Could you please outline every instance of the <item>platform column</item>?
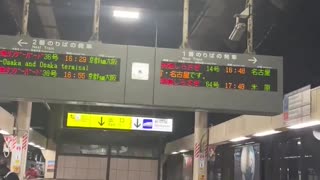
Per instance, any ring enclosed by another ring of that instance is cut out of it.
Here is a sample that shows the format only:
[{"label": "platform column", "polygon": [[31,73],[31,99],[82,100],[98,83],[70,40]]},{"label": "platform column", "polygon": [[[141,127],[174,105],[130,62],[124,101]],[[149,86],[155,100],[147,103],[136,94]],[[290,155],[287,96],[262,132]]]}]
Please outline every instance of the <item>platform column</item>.
[{"label": "platform column", "polygon": [[[27,162],[28,142],[29,132],[31,120],[32,104],[32,102],[25,102],[21,101],[19,102],[18,103],[18,108],[16,120],[16,134],[17,144],[18,150],[14,151],[11,159],[11,169],[13,170],[17,170],[20,179],[23,179],[25,174],[26,166]],[[27,142],[25,142],[25,139],[27,139]],[[21,165],[18,168],[17,165]]]},{"label": "platform column", "polygon": [[194,140],[194,157],[193,176],[193,180],[207,180],[207,157],[208,137],[208,113],[206,112],[197,111],[196,113],[195,111],[195,119]]}]

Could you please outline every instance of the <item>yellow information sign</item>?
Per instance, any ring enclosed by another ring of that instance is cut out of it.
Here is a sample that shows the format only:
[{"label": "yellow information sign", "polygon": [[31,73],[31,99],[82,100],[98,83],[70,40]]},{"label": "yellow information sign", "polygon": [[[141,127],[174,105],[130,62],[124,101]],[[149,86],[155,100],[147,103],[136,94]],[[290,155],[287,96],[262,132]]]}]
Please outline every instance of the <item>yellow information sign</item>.
[{"label": "yellow information sign", "polygon": [[132,117],[128,116],[111,115],[95,114],[72,113],[71,113],[68,113],[67,118],[67,127],[89,128],[104,129],[126,130],[131,130],[132,124]]},{"label": "yellow information sign", "polygon": [[205,175],[199,175],[199,180],[205,180]]}]

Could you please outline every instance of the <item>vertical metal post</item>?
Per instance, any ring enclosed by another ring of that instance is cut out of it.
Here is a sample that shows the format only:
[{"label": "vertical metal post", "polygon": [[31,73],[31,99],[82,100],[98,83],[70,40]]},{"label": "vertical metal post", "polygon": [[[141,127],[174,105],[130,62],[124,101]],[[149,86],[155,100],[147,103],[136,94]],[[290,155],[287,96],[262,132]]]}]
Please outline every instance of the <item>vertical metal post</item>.
[{"label": "vertical metal post", "polygon": [[99,36],[100,20],[100,16],[101,4],[101,0],[95,0],[94,12],[94,16],[92,30],[92,35],[91,40],[97,41],[99,40]]},{"label": "vertical metal post", "polygon": [[29,14],[29,10],[30,0],[24,0],[23,3],[24,3],[23,6],[23,11],[22,24],[21,35],[27,35],[28,29],[28,24]]},{"label": "vertical metal post", "polygon": [[157,20],[155,20],[155,48],[159,47],[158,46],[158,27]]},{"label": "vertical metal post", "polygon": [[247,53],[251,54],[254,53],[253,44],[253,0],[248,0],[247,6],[249,9],[249,15],[247,23]]},{"label": "vertical metal post", "polygon": [[159,172],[158,175],[159,173],[159,178],[157,179],[162,180],[164,180],[164,168],[166,167],[164,167],[166,160],[167,162],[168,157],[169,156],[164,154],[162,155],[161,156],[159,160],[159,169],[158,167]]},{"label": "vertical metal post", "polygon": [[[19,102],[18,103],[18,108],[16,124],[17,131],[16,135],[17,143],[21,148],[23,136],[27,133],[29,137],[29,132],[31,120],[32,104],[32,102],[25,102],[21,101]],[[19,163],[16,162],[20,162],[20,165],[19,169],[20,169],[18,174],[20,179],[23,179],[25,174],[26,167],[27,161],[27,156],[28,148],[25,149],[15,150],[11,158],[11,169],[16,169],[19,164]]]},{"label": "vertical metal post", "polygon": [[188,28],[189,30],[189,0],[184,0],[183,17],[183,25],[182,42],[181,47],[183,48],[187,48],[189,47],[188,42],[189,37],[188,36],[189,32]]},{"label": "vertical metal post", "polygon": [[207,157],[208,137],[208,112],[196,111],[195,113],[195,117],[194,138],[194,157],[193,176],[193,180],[207,180]]}]

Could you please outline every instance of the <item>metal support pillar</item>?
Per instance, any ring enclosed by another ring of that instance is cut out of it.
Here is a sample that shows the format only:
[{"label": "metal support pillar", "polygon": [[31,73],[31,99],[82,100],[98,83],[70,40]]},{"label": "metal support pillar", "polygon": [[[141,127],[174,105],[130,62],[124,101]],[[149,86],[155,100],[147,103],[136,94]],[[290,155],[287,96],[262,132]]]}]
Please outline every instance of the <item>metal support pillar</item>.
[{"label": "metal support pillar", "polygon": [[94,12],[94,16],[92,30],[92,35],[91,40],[96,41],[100,40],[99,39],[100,17],[101,4],[101,0],[95,0]]},{"label": "metal support pillar", "polygon": [[188,40],[189,38],[189,1],[191,0],[184,0],[183,18],[183,28],[182,41],[181,48],[189,48]]},{"label": "metal support pillar", "polygon": [[29,10],[30,0],[24,0],[23,3],[24,3],[23,6],[23,12],[21,31],[21,35],[27,35],[28,31],[28,24],[29,14]]},{"label": "metal support pillar", "polygon": [[193,180],[207,180],[207,158],[208,138],[208,114],[209,113],[205,112],[196,111],[195,114],[195,118],[194,139],[194,157],[193,176]]},{"label": "metal support pillar", "polygon": [[246,52],[250,54],[254,53],[253,42],[253,0],[247,0],[247,6],[249,9],[249,16],[247,22],[247,48]]},{"label": "metal support pillar", "polygon": [[[27,159],[28,148],[28,144],[26,144],[26,148],[24,149],[22,148],[23,140],[24,135],[28,135],[26,136],[29,137],[29,132],[31,120],[32,106],[32,102],[27,102],[19,101],[18,104],[18,108],[16,122],[16,134],[15,132],[17,143],[16,148],[13,152],[11,159],[11,170],[17,171],[18,173],[19,179],[24,179],[26,169]],[[23,3],[23,10],[21,26],[21,30],[20,34],[26,36],[28,33],[29,8],[30,4],[30,0],[24,0]]]},{"label": "metal support pillar", "polygon": [[158,168],[159,170],[159,180],[164,180],[164,172],[163,174],[164,170],[164,166],[166,161],[167,161],[168,155],[163,154],[160,158],[159,163],[160,167]]},{"label": "metal support pillar", "polygon": [[17,114],[16,127],[17,145],[20,145],[20,151],[16,151],[11,159],[11,168],[16,165],[19,164],[19,160],[20,158],[20,162],[19,173],[18,174],[20,179],[23,179],[25,174],[27,159],[28,146],[27,144],[26,149],[21,148],[23,139],[23,135],[27,134],[29,138],[29,132],[31,120],[32,104],[32,102],[25,102],[21,101],[19,102],[18,103],[18,110]]}]

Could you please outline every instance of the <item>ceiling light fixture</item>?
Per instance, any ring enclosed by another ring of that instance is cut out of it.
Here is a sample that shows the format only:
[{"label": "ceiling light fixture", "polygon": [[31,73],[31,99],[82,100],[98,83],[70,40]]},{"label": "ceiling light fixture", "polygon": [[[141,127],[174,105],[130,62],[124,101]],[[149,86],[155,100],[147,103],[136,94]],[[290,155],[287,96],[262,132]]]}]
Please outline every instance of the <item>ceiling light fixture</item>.
[{"label": "ceiling light fixture", "polygon": [[170,154],[174,155],[179,153],[178,152],[173,152]]},{"label": "ceiling light fixture", "polygon": [[185,153],[189,151],[190,150],[186,150],[185,149],[178,151],[181,153]]},{"label": "ceiling light fixture", "polygon": [[298,124],[288,127],[290,129],[300,129],[308,127],[317,126],[315,125],[320,125],[320,121],[311,121],[307,122]]},{"label": "ceiling light fixture", "polygon": [[270,130],[268,131],[266,131],[254,134],[255,137],[261,137],[275,134],[279,133],[282,131]]},{"label": "ceiling light fixture", "polygon": [[301,145],[302,144],[300,140],[299,142],[298,140],[297,145]]},{"label": "ceiling light fixture", "polygon": [[248,137],[240,137],[232,139],[229,141],[233,142],[237,142],[247,140],[251,138]]},{"label": "ceiling light fixture", "polygon": [[140,17],[140,13],[136,11],[128,11],[118,10],[114,10],[113,12],[113,16],[116,17],[120,18],[133,19],[139,19]]},{"label": "ceiling light fixture", "polygon": [[313,136],[318,140],[320,141],[320,131],[318,130],[314,130],[313,132]]},{"label": "ceiling light fixture", "polygon": [[10,133],[4,130],[0,130],[0,134],[7,135],[11,134]]},{"label": "ceiling light fixture", "polygon": [[33,142],[29,142],[28,144],[32,146],[33,146],[37,145]]}]

